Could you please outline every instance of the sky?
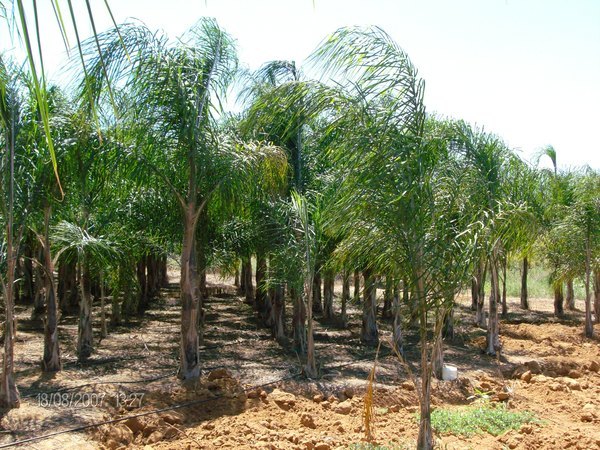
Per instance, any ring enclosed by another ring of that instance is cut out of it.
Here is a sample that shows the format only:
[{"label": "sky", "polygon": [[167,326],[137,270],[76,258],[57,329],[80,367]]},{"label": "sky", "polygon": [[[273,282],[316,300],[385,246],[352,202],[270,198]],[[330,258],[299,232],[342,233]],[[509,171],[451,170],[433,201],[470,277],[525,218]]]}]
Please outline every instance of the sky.
[{"label": "sky", "polygon": [[[152,29],[163,29],[171,38],[176,38],[203,16],[215,17],[220,25],[237,39],[240,61],[253,70],[266,61],[277,59],[293,60],[300,64],[328,34],[343,26],[377,25],[390,34],[407,53],[425,81],[425,103],[428,111],[440,116],[466,120],[498,135],[527,161],[535,160],[533,155],[548,144],[556,148],[559,169],[587,165],[600,169],[600,10],[600,0],[253,0],[108,0],[118,24],[135,17]],[[66,53],[49,1],[40,2],[42,44],[47,72],[56,77],[65,65]],[[98,31],[108,28],[112,23],[102,0],[91,0]],[[18,40],[11,40],[3,22],[0,31],[0,50],[22,55]],[[75,0],[81,35],[89,36],[91,32],[84,0]],[[65,0],[59,0],[65,15],[68,11]],[[540,165],[550,167],[549,161],[541,160]]]}]

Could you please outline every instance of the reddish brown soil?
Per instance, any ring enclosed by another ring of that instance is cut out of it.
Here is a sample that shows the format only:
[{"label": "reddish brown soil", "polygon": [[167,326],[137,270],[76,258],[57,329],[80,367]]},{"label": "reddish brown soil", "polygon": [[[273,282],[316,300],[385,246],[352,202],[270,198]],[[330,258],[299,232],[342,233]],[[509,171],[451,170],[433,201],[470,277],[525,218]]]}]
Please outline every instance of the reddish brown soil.
[{"label": "reddish brown soil", "polygon": [[[200,382],[183,384],[176,378],[179,312],[175,285],[141,318],[111,331],[109,336],[96,345],[96,354],[84,365],[75,364],[74,348],[76,317],[62,317],[60,328],[65,369],[54,376],[43,376],[39,369],[43,337],[36,324],[27,320],[30,311],[21,308],[16,353],[17,379],[23,398],[21,408],[2,415],[0,444],[139,414],[144,416],[28,442],[30,448],[148,448],[170,449],[193,448],[236,448],[318,449],[341,448],[364,441],[363,396],[368,372],[373,365],[375,350],[359,345],[360,312],[351,307],[349,329],[340,329],[336,323],[319,322],[315,333],[322,378],[309,381],[298,375],[298,361],[290,342],[275,342],[229,285],[225,285],[207,303],[205,342],[200,353],[205,366]],[[552,301],[534,300],[534,312],[522,313],[514,300],[508,305],[511,313],[502,324],[503,355],[497,361],[482,354],[480,347],[485,333],[471,325],[471,312],[461,306],[456,337],[446,348],[446,361],[459,367],[459,381],[434,383],[433,405],[437,408],[458,408],[478,400],[477,392],[491,392],[491,402],[504,402],[511,410],[532,411],[541,422],[496,437],[486,434],[469,437],[446,435],[436,436],[441,448],[574,448],[583,449],[600,448],[600,340],[583,338],[580,311],[573,312],[562,322],[551,318]],[[375,401],[374,440],[380,444],[396,444],[400,448],[413,448],[417,431],[416,413],[418,403],[413,387],[396,359],[383,347],[378,363]],[[409,360],[418,361],[414,334],[407,323],[407,350]],[[382,324],[382,340],[389,339],[389,324]],[[58,401],[41,393],[53,393],[62,388]]]}]

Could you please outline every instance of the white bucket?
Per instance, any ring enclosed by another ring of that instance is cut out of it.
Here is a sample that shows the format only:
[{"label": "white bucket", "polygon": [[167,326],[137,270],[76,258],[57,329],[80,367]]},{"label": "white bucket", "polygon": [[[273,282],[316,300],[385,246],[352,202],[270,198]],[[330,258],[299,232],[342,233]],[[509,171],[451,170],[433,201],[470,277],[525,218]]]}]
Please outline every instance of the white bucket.
[{"label": "white bucket", "polygon": [[442,379],[446,381],[449,381],[456,380],[458,376],[458,369],[456,366],[450,365],[444,365],[442,369]]}]

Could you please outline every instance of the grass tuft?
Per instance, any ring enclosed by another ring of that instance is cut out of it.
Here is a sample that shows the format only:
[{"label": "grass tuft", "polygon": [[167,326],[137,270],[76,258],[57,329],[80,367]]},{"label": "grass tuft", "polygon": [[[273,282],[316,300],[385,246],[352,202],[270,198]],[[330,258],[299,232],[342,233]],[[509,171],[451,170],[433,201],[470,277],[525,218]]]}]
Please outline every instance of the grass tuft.
[{"label": "grass tuft", "polygon": [[505,405],[495,407],[488,404],[477,407],[467,407],[456,409],[438,409],[433,411],[431,416],[432,426],[435,431],[439,433],[451,433],[457,435],[470,436],[474,434],[488,433],[495,436],[501,434],[510,429],[519,430],[523,424],[533,422],[538,422],[532,413],[528,411],[512,411],[507,409]]},{"label": "grass tuft", "polygon": [[410,446],[406,445],[390,443],[386,444],[361,443],[360,443],[352,444],[348,447],[351,450],[407,450],[411,448]]}]

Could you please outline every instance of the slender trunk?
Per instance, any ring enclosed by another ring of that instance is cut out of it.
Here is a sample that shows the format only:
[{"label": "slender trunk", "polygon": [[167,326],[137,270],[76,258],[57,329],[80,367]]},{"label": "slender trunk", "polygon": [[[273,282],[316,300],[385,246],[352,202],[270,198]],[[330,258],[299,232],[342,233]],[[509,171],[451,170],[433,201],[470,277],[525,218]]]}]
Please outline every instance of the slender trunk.
[{"label": "slender trunk", "polygon": [[313,288],[312,303],[313,313],[318,314],[323,312],[323,308],[321,296],[321,277],[319,273],[315,273],[313,281]]},{"label": "slender trunk", "polygon": [[[417,449],[422,450],[433,450],[433,433],[431,423],[431,409],[430,405],[431,401],[431,375],[428,368],[426,367],[422,371],[421,393],[419,431],[417,442]],[[427,363],[425,360],[425,364],[427,367]]]},{"label": "slender trunk", "polygon": [[432,368],[433,376],[439,380],[442,380],[444,360],[443,345],[443,340],[441,335],[437,334],[434,338],[435,339],[432,352]]},{"label": "slender trunk", "polygon": [[566,283],[566,301],[567,309],[571,311],[575,310],[575,303],[574,286],[573,279],[568,279]]},{"label": "slender trunk", "polygon": [[153,253],[149,253],[146,257],[147,287],[147,294],[148,300],[154,299],[158,295],[160,287],[159,288],[158,282],[157,259]]},{"label": "slender trunk", "polygon": [[334,294],[334,290],[335,276],[332,272],[327,271],[324,278],[323,295],[324,302],[323,317],[329,320],[334,318],[333,300]]},{"label": "slender trunk", "polygon": [[392,305],[394,292],[394,285],[392,277],[386,275],[386,280],[384,296],[384,301],[382,310],[381,315],[382,319],[388,319],[392,317]]},{"label": "slender trunk", "polygon": [[522,263],[521,286],[521,301],[520,306],[522,309],[529,310],[528,297],[528,289],[527,285],[528,277],[528,271],[529,267],[528,260],[527,256],[525,256]]},{"label": "slender trunk", "polygon": [[148,300],[148,286],[146,272],[146,257],[142,256],[140,260],[136,263],[136,274],[138,282],[139,288],[138,312],[139,313],[143,312],[147,308]]},{"label": "slender trunk", "polygon": [[[36,291],[41,290],[38,288],[44,284],[41,278],[38,281],[38,276],[34,276],[33,260],[35,256],[35,249],[36,247],[34,239],[28,239],[27,245],[23,249],[22,280],[23,289],[20,297],[20,301],[25,304],[31,304],[31,302],[35,300]],[[43,299],[42,302],[41,315],[44,311]],[[35,284],[38,284],[37,290]],[[42,259],[35,258],[39,261]],[[39,302],[37,306],[39,307]]]},{"label": "slender trunk", "polygon": [[344,271],[343,276],[343,281],[341,303],[341,318],[342,325],[345,329],[348,324],[347,308],[347,304],[350,297],[350,275],[349,271]]},{"label": "slender trunk", "polygon": [[168,269],[167,260],[167,255],[163,255],[161,258],[160,263],[161,283],[161,287],[165,288],[168,287],[169,283]]},{"label": "slender trunk", "polygon": [[255,278],[256,284],[255,307],[260,313],[264,313],[267,290],[265,284],[267,276],[267,260],[263,253],[258,252],[256,258],[257,265]]},{"label": "slender trunk", "polygon": [[508,313],[506,297],[506,286],[507,264],[507,260],[506,256],[502,258],[502,270],[503,274],[502,281],[502,317],[506,317]]},{"label": "slender trunk", "polygon": [[443,332],[444,338],[451,341],[455,338],[454,317],[454,311],[455,305],[454,298],[452,297],[447,300],[447,302],[450,307],[447,313],[444,317],[444,321]]},{"label": "slender trunk", "polygon": [[375,276],[372,274],[371,270],[365,270],[363,273],[364,282],[365,286],[364,291],[363,312],[362,317],[361,340],[368,345],[377,345],[379,340],[378,331],[376,320],[376,308],[377,304]]},{"label": "slender trunk", "polygon": [[307,350],[307,341],[306,318],[306,307],[301,295],[295,288],[290,288],[290,294],[293,304],[293,321],[292,319],[294,347],[301,354],[305,354]]},{"label": "slender trunk", "polygon": [[278,283],[273,287],[271,297],[272,301],[271,318],[272,335],[277,340],[285,338],[285,309],[284,286]]},{"label": "slender trunk", "polygon": [[[590,231],[588,227],[585,241],[586,247],[585,270],[586,273],[585,278],[585,296],[586,294],[585,303],[585,333],[586,337],[591,338],[593,337],[594,331],[592,319],[591,306],[590,278],[591,274],[591,254]],[[596,310],[596,314],[599,312]]]},{"label": "slender trunk", "polygon": [[110,321],[112,326],[119,326],[122,322],[122,312],[120,298],[120,289],[116,289],[112,292],[111,307],[111,319]]},{"label": "slender trunk", "polygon": [[13,305],[21,303],[21,283],[16,281],[21,279],[23,275],[22,274],[23,271],[21,267],[21,262],[17,254],[16,258],[14,271],[15,273],[14,278],[13,297],[14,295],[13,301]]},{"label": "slender trunk", "polygon": [[195,216],[196,210],[195,203],[191,202],[185,209],[183,241],[181,260],[181,270],[180,283],[182,310],[181,319],[181,332],[179,377],[183,379],[197,379],[200,373],[199,340],[198,328],[200,317],[200,312],[198,279],[196,263],[196,223]]},{"label": "slender trunk", "polygon": [[393,328],[393,344],[400,354],[404,354],[403,347],[402,320],[400,308],[400,300],[399,285],[396,283],[393,290],[393,296],[392,311],[394,319]]},{"label": "slender trunk", "polygon": [[101,337],[104,338],[108,335],[106,318],[105,303],[105,296],[104,279],[102,271],[100,271],[99,284],[100,282],[100,292],[101,314]]},{"label": "slender trunk", "polygon": [[80,298],[80,307],[78,327],[78,333],[77,350],[78,360],[82,361],[86,359],[92,354],[93,350],[92,314],[92,305],[91,284],[89,268],[85,255],[83,261],[79,264],[80,282],[81,295]]},{"label": "slender trunk", "polygon": [[234,286],[239,289],[240,287],[240,272],[239,267],[236,267],[234,275]]},{"label": "slender trunk", "polygon": [[13,291],[15,272],[15,264],[17,256],[16,247],[19,245],[13,241],[13,210],[14,188],[14,133],[6,133],[11,135],[11,139],[6,139],[10,159],[9,190],[9,196],[6,235],[7,272],[6,285],[4,286],[5,316],[4,345],[4,352],[2,366],[2,372],[0,382],[0,406],[9,409],[19,407],[20,403],[19,395],[16,384],[14,372],[14,336],[15,332],[14,327],[14,295]]},{"label": "slender trunk", "polygon": [[600,324],[600,270],[594,270],[594,304],[595,322]]},{"label": "slender trunk", "polygon": [[58,307],[53,276],[53,264],[50,251],[49,224],[51,212],[51,206],[46,205],[44,209],[44,242],[43,249],[44,279],[46,298],[46,305],[47,311],[44,335],[44,346],[42,366],[44,372],[53,372],[61,370],[61,363],[58,333]]},{"label": "slender trunk", "polygon": [[477,300],[476,323],[480,328],[487,328],[487,323],[485,311],[485,282],[487,270],[487,262],[481,261],[478,267],[477,272],[477,277],[478,293]]},{"label": "slender trunk", "polygon": [[425,295],[423,270],[421,264],[420,250],[417,254],[417,260],[415,272],[415,282],[416,292],[414,292],[415,302],[419,320],[419,330],[421,353],[421,378],[420,389],[418,390],[420,406],[419,431],[417,441],[417,449],[422,450],[433,450],[433,432],[431,424],[431,366],[428,361],[428,352],[427,307]]},{"label": "slender trunk", "polygon": [[307,341],[306,345],[307,349],[307,359],[304,372],[308,378],[316,378],[318,374],[316,366],[315,350],[313,330],[313,305],[312,305],[314,289],[314,281],[309,273],[309,275],[305,277],[303,294],[306,300],[307,326]]},{"label": "slender trunk", "polygon": [[353,276],[353,284],[354,286],[353,297],[355,305],[360,303],[360,274],[359,270],[355,270]]},{"label": "slender trunk", "polygon": [[562,318],[564,315],[564,309],[563,305],[564,301],[563,288],[562,282],[557,282],[554,286],[554,313],[555,317]]},{"label": "slender trunk", "polygon": [[[242,260],[241,265],[241,270],[239,273],[239,287],[238,291],[240,294],[245,292],[245,284],[246,280],[244,274],[244,263]],[[237,263],[238,269],[240,265],[240,262]]]},{"label": "slender trunk", "polygon": [[242,270],[242,274],[244,279],[244,303],[254,306],[254,289],[252,279],[252,266],[251,257],[249,256],[248,258],[243,260]]},{"label": "slender trunk", "polygon": [[500,298],[500,286],[498,272],[498,263],[496,250],[493,250],[492,256],[490,260],[490,272],[491,290],[489,300],[489,321],[487,333],[487,353],[493,356],[497,355],[501,348],[499,337],[498,299]]},{"label": "slender trunk", "polygon": [[[15,258],[12,241],[12,223],[8,228],[7,251],[7,265],[8,269],[6,283],[4,289],[5,313],[4,342],[4,350],[2,370],[2,377],[0,381],[0,407],[9,409],[20,407],[20,402],[19,393],[16,384],[14,372],[14,338],[15,334],[14,325],[14,295],[13,291]],[[9,223],[11,222],[9,217]]]},{"label": "slender trunk", "polygon": [[471,310],[473,311],[477,311],[477,305],[479,289],[478,284],[478,279],[477,272],[473,276],[471,282]]},{"label": "slender trunk", "polygon": [[[121,310],[126,319],[133,316],[137,313],[138,309],[138,304],[139,296],[134,290],[135,284],[132,279],[127,272],[128,268],[124,267],[122,272],[120,281],[122,284],[123,295],[123,299],[122,303]],[[132,262],[132,266],[135,266],[136,264]]]},{"label": "slender trunk", "polygon": [[35,259],[39,262],[33,270],[33,274],[35,275],[35,281],[33,284],[33,299],[32,320],[35,321],[41,319],[46,311],[45,301],[47,296],[46,289],[47,289],[46,276],[44,272],[45,267],[41,265],[45,259],[44,254],[44,249],[39,247],[39,252]]}]

